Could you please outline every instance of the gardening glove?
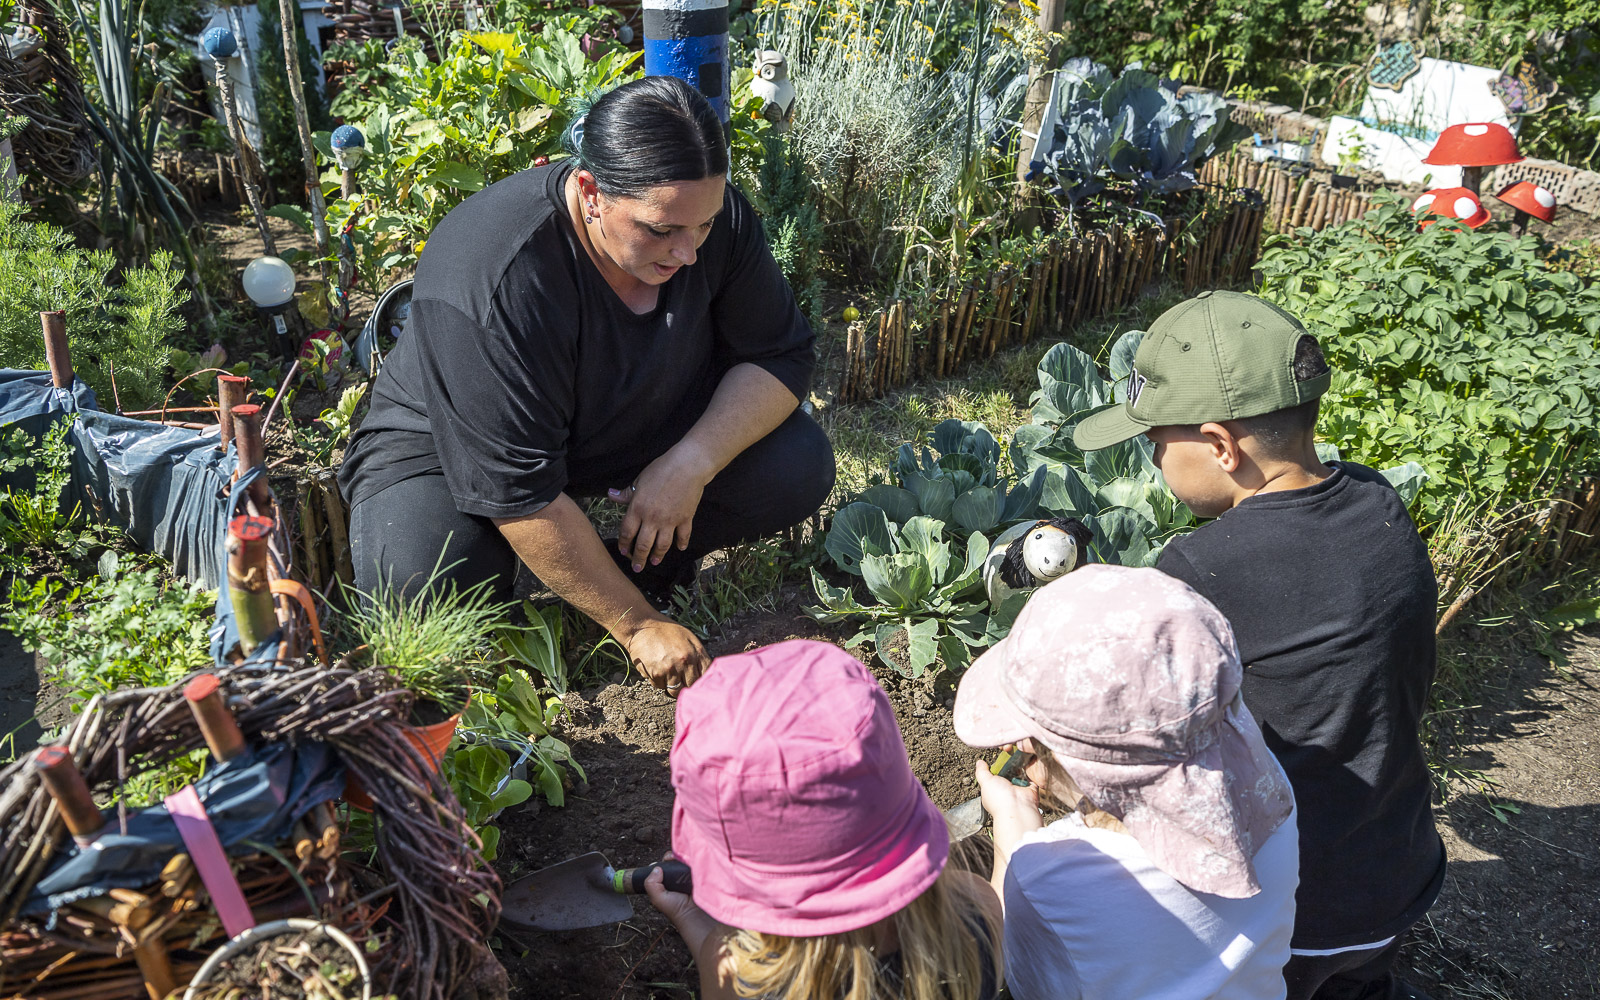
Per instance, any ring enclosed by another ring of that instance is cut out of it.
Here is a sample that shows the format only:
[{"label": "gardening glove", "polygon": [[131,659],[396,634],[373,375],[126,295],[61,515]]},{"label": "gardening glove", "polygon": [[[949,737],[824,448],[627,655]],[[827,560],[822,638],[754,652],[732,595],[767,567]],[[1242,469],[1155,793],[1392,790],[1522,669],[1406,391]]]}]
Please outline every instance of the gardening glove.
[{"label": "gardening glove", "polygon": [[618,544],[620,553],[630,558],[634,572],[642,570],[645,564],[658,565],[674,544],[681,550],[687,550],[694,516],[701,501],[707,480],[682,456],[673,449],[650,463],[629,488],[609,490],[608,497],[614,501],[628,505],[628,510],[619,531]]}]

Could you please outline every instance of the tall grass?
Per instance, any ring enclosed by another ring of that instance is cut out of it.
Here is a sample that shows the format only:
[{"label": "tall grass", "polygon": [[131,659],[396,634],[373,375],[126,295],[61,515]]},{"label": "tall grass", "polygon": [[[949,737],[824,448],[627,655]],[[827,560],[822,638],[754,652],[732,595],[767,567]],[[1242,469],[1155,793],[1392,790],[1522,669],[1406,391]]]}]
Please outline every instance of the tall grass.
[{"label": "tall grass", "polygon": [[498,657],[486,640],[506,619],[509,606],[493,600],[488,580],[463,589],[445,574],[456,565],[443,566],[443,555],[423,582],[384,580],[372,594],[347,587],[342,628],[366,646],[365,661],[393,671],[410,690],[452,712],[464,706],[468,688],[492,675],[487,658]]}]

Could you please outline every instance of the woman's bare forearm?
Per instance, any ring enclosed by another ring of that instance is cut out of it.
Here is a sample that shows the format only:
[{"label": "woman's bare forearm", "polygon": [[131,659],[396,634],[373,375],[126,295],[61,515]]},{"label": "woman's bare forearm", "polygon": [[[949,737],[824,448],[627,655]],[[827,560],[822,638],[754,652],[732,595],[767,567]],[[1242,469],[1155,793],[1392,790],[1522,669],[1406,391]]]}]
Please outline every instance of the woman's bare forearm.
[{"label": "woman's bare forearm", "polygon": [[515,518],[496,519],[495,523],[525,565],[551,590],[625,643],[646,622],[664,622],[670,620],[655,611],[615,563],[580,507],[564,493],[536,513]]},{"label": "woman's bare forearm", "polygon": [[730,368],[718,385],[706,410],[680,442],[671,449],[691,469],[702,484],[708,482],[740,454],[781,425],[800,404],[795,395],[777,378],[756,364],[744,363]]}]

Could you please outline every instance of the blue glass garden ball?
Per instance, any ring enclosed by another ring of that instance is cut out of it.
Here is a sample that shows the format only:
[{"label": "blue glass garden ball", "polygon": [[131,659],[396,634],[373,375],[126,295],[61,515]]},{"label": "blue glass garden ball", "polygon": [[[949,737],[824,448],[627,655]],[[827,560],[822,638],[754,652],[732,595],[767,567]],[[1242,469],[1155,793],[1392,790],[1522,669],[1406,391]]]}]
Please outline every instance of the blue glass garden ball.
[{"label": "blue glass garden ball", "polygon": [[363,134],[357,127],[348,124],[340,126],[333,131],[330,141],[333,150],[343,150],[353,148],[364,148],[365,142]]},{"label": "blue glass garden ball", "polygon": [[215,26],[205,31],[201,37],[201,43],[205,52],[214,59],[219,61],[230,58],[235,55],[238,50],[237,44],[234,34],[227,28],[220,26]]}]

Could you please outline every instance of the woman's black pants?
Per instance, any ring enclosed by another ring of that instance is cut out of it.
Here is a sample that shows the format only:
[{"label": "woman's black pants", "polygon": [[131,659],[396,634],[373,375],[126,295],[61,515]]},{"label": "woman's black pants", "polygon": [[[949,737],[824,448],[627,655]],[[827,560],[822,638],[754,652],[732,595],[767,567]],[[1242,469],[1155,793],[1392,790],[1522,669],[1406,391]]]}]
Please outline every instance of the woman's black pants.
[{"label": "woman's black pants", "polygon": [[[438,566],[441,571],[436,585],[449,580],[462,590],[487,580],[496,601],[510,600],[519,559],[491,519],[459,512],[441,473],[402,480],[355,504],[351,511],[350,537],[357,589],[370,597],[390,588],[414,595]],[[824,432],[807,414],[797,410],[779,427],[741,453],[707,485],[695,516],[688,550],[672,549],[658,566],[643,571],[664,582],[677,578],[689,563],[713,551],[792,527],[817,510],[831,491],[836,473],[832,447]],[[639,468],[613,485],[623,488],[658,455],[642,456]]]}]

